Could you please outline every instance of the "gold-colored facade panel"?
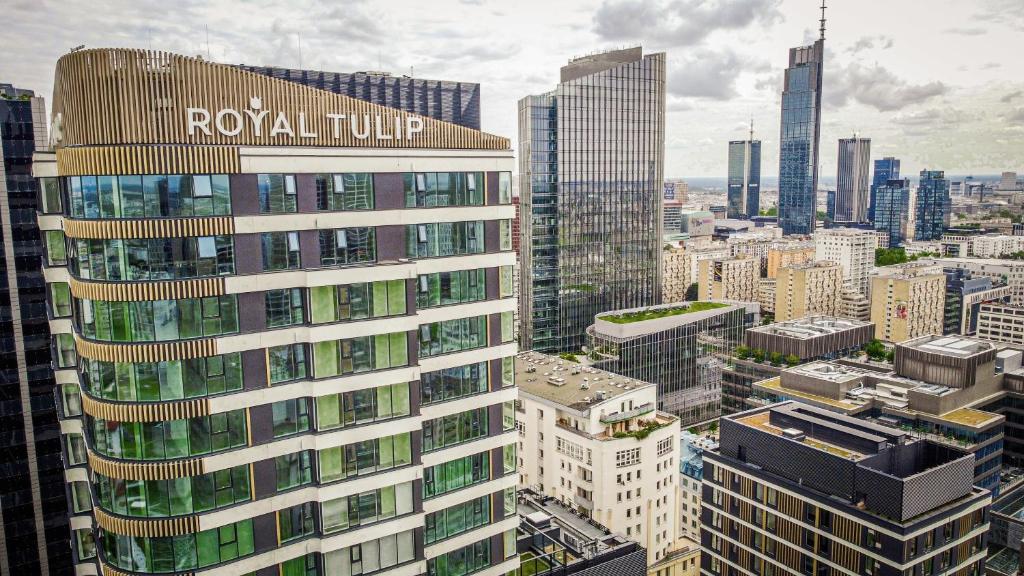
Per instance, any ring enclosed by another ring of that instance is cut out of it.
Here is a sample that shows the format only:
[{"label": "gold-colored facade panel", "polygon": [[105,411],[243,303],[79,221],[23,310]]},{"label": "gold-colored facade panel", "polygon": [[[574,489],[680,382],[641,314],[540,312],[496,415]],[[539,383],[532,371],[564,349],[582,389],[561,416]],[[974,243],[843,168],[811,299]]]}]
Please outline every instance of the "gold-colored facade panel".
[{"label": "gold-colored facade panel", "polygon": [[193,458],[181,460],[156,462],[131,462],[111,460],[96,454],[91,450],[87,450],[89,469],[108,477],[129,480],[164,480],[202,475],[204,471],[202,459],[198,458]]},{"label": "gold-colored facade panel", "polygon": [[226,146],[95,146],[91,147],[63,147],[56,150],[58,173],[63,176],[86,175],[202,174],[230,174],[240,172],[239,148]]},{"label": "gold-colored facade panel", "polygon": [[159,403],[123,403],[109,402],[95,399],[84,392],[81,396],[82,408],[84,412],[96,418],[121,422],[151,422],[177,420],[210,415],[209,401],[205,398]]},{"label": "gold-colored facade panel", "polygon": [[156,362],[205,357],[217,355],[217,345],[215,339],[203,339],[156,343],[121,344],[87,341],[75,333],[75,344],[77,353],[83,357],[95,360],[110,362]]},{"label": "gold-colored facade panel", "polygon": [[69,284],[72,295],[76,298],[93,300],[116,301],[138,301],[198,298],[224,295],[226,290],[224,277],[185,280],[127,283],[85,281],[71,278]]},{"label": "gold-colored facade panel", "polygon": [[199,532],[199,520],[197,516],[188,516],[169,518],[140,519],[136,518],[125,518],[109,514],[96,506],[94,510],[94,515],[97,525],[119,535],[137,537],[161,537],[176,536]]},{"label": "gold-colored facade panel", "polygon": [[70,238],[107,239],[132,238],[153,238],[186,237],[221,235],[234,234],[234,221],[231,216],[218,217],[146,219],[101,220],[83,220],[66,218],[62,220],[65,235]]},{"label": "gold-colored facade panel", "polygon": [[66,54],[57,63],[53,102],[53,136],[58,147],[136,144],[168,144],[242,146],[277,146],[510,150],[509,139],[450,123],[370,103],[361,100],[195,58],[158,51],[130,49],[92,49]]}]

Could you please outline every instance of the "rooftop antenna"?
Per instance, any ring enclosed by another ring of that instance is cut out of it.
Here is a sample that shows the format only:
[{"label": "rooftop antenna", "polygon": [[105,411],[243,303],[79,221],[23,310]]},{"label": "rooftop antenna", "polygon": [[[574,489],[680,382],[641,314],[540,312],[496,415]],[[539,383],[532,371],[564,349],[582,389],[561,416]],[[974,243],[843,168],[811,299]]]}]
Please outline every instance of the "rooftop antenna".
[{"label": "rooftop antenna", "polygon": [[302,56],[301,37],[301,33],[297,33],[298,52],[299,62],[299,68],[302,69]]},{"label": "rooftop antenna", "polygon": [[822,0],[821,8],[820,31],[820,39],[823,41],[825,38],[825,21],[826,23],[825,15],[826,5],[825,0]]},{"label": "rooftop antenna", "polygon": [[210,50],[209,36],[208,25],[205,25],[206,42],[207,54],[207,58],[208,60],[212,61]]},{"label": "rooftop antenna", "polygon": [[750,141],[753,141],[753,136],[754,132],[753,125],[753,118],[751,115],[750,122],[750,128],[749,133],[750,137]]}]

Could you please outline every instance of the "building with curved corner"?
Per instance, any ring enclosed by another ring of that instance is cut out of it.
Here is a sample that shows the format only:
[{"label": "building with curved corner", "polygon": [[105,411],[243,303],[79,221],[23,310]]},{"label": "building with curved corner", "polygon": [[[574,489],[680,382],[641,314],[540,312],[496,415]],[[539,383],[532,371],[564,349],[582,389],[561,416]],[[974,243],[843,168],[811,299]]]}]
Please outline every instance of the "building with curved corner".
[{"label": "building with curved corner", "polygon": [[51,257],[43,270],[47,286],[76,574],[416,575],[503,574],[517,567],[515,494],[514,367],[511,219],[512,150],[506,138],[199,59],[145,50],[107,49],[75,51],[58,60],[51,117],[53,150],[35,156],[35,173],[45,191],[38,222]]}]

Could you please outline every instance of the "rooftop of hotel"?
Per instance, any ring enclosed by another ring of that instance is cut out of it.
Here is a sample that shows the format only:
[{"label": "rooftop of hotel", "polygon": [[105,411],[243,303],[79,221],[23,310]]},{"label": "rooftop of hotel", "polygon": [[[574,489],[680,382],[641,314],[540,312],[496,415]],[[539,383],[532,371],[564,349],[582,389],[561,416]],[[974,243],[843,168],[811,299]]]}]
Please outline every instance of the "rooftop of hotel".
[{"label": "rooftop of hotel", "polygon": [[913,340],[901,343],[900,346],[933,353],[960,358],[964,358],[993,350],[994,346],[986,341],[954,335],[944,336],[930,335]]},{"label": "rooftop of hotel", "polygon": [[783,336],[800,339],[809,339],[828,335],[872,325],[872,323],[859,320],[826,316],[807,316],[801,318],[750,328],[749,331]]},{"label": "rooftop of hotel", "polygon": [[[516,382],[520,392],[532,395],[564,406],[583,411],[604,402],[645,387],[652,387],[654,384],[632,379],[600,369],[589,367],[573,361],[532,351],[519,353],[515,360]],[[603,395],[603,400],[597,399]]]}]

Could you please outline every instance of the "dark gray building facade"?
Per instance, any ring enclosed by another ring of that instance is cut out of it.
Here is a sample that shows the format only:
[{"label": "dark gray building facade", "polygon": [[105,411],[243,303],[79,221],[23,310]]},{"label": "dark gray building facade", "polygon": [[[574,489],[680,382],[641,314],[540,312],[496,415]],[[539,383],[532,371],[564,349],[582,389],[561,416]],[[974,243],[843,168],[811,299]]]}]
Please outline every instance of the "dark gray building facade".
[{"label": "dark gray building facade", "polygon": [[61,459],[61,438],[54,396],[55,382],[50,363],[50,337],[46,286],[42,276],[43,246],[35,216],[39,197],[32,173],[32,152],[47,145],[44,101],[30,92],[5,85],[0,103],[0,143],[3,149],[0,164],[0,219],[2,255],[0,259],[0,394],[3,398],[0,426],[4,440],[0,468],[0,569],[1,574],[69,574],[72,568],[63,465]]},{"label": "dark gray building facade", "polygon": [[414,113],[474,129],[480,131],[480,87],[478,83],[435,80],[392,75],[380,72],[365,72],[343,73],[261,66],[239,65],[241,69],[259,74],[297,83],[314,88],[352,97],[369,102]]}]

